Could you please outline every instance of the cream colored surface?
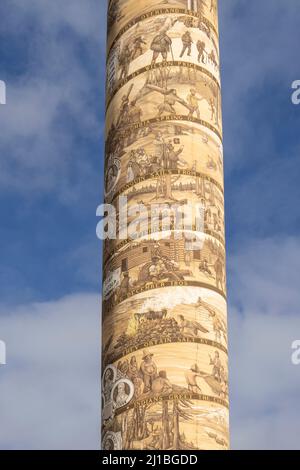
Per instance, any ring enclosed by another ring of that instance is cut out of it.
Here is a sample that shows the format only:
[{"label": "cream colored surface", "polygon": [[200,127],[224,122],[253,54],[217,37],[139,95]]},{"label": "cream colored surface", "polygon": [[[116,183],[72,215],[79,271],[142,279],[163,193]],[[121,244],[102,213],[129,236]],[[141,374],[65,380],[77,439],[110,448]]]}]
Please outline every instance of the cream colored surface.
[{"label": "cream colored surface", "polygon": [[[224,450],[229,448],[228,362],[224,208],[222,126],[217,11],[216,0],[114,0],[109,3],[109,22],[108,45],[105,191],[106,201],[119,209],[118,196],[127,197],[130,209],[142,203],[148,212],[154,203],[165,203],[168,209],[173,204],[192,203],[195,208],[200,201],[204,209],[204,223],[200,228],[194,224],[189,231],[182,231],[182,239],[177,239],[174,224],[167,229],[157,222],[154,233],[148,234],[148,215],[136,223],[134,217],[128,217],[128,227],[135,236],[135,241],[129,238],[104,241],[103,363],[102,400],[103,415],[102,444],[105,450]],[[188,250],[191,233],[194,240],[197,236],[197,250]]]}]

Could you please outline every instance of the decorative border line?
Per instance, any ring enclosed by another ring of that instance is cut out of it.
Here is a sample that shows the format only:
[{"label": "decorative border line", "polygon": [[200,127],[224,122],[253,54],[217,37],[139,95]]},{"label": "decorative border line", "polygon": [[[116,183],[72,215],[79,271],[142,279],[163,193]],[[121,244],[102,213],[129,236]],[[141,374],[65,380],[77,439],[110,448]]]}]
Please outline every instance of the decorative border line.
[{"label": "decorative border line", "polygon": [[[144,237],[160,233],[172,231],[173,232],[178,231],[174,225],[170,225],[170,230],[166,230],[166,229],[160,226],[155,231],[149,230],[144,231],[139,234],[139,238],[133,240],[128,238],[119,243],[114,250],[110,252],[109,255],[105,256],[103,260],[103,268],[106,268],[107,264],[112,261],[115,256],[118,256],[120,250],[126,246],[139,241]],[[222,245],[225,250],[226,245],[225,234],[223,238],[216,233],[210,230],[206,230],[205,232],[200,232],[196,230],[196,226],[193,226],[191,231],[212,237],[219,241]]]},{"label": "decorative border line", "polygon": [[201,282],[195,281],[160,281],[156,282],[150,282],[139,288],[130,289],[130,293],[123,297],[117,302],[107,300],[106,302],[104,299],[104,305],[103,318],[105,318],[115,306],[120,304],[124,301],[129,299],[134,296],[141,293],[157,289],[168,287],[198,287],[207,289],[215,292],[223,297],[227,302],[227,297],[225,293],[213,285]]},{"label": "decorative border line", "polygon": [[[186,344],[187,343],[195,344],[199,344],[212,347],[218,349],[222,351],[228,356],[228,351],[226,347],[219,343],[215,341],[203,338],[188,338],[185,340],[178,340],[174,339],[166,340],[161,339],[156,341],[151,341],[142,343],[138,346],[129,348],[124,348],[124,351],[120,354],[113,356],[113,361],[109,362],[109,364],[112,362],[117,362],[128,355],[132,354],[138,351],[140,351],[146,348],[147,349],[155,346],[159,346],[182,343]],[[109,365],[105,363],[104,366]]]},{"label": "decorative border line", "polygon": [[[163,8],[162,8],[143,14],[131,20],[124,26],[120,30],[108,48],[107,53],[107,59],[108,61],[112,50],[125,32],[134,26],[139,22],[152,17],[164,14],[180,14],[199,19],[215,32],[217,40],[219,37],[217,30],[213,24],[206,18],[202,15],[192,11],[178,8]],[[135,404],[151,404],[160,403],[165,400],[170,400],[182,399],[214,403],[229,408],[228,401],[208,395],[196,394],[189,392],[173,393],[167,396],[157,396],[149,398],[138,399],[126,406],[116,411],[116,416],[120,415],[134,408]],[[205,288],[209,290],[214,291],[220,295],[226,300],[226,295],[217,288],[209,284],[197,282],[182,281],[180,282],[163,282],[149,283],[145,286],[139,289],[132,289],[130,293],[117,303],[113,302],[109,307],[104,309],[104,318],[117,305],[129,298],[142,292],[165,287],[182,286],[192,286]],[[136,71],[121,81],[120,81],[107,102],[107,111],[117,92],[127,83],[135,77],[147,71],[156,69],[162,66],[180,66],[196,69],[205,74],[215,82],[220,90],[220,84],[213,74],[202,67],[197,65],[179,61],[170,62],[150,65]],[[139,129],[145,127],[149,124],[170,121],[187,121],[202,125],[217,135],[222,143],[222,136],[218,129],[205,121],[192,117],[176,115],[177,116],[165,116],[158,118],[153,118],[135,125],[130,125],[126,127],[127,131],[131,129]],[[228,355],[227,349],[222,345],[211,340],[206,340],[202,338],[195,338],[195,341],[179,341],[183,343],[197,343],[215,347],[220,349]],[[114,196],[113,200],[119,195],[127,189],[142,181],[153,178],[153,174],[146,177],[141,178],[128,184],[120,189]],[[202,177],[212,182],[224,193],[222,186],[212,178],[197,172],[192,172],[193,175]],[[145,347],[144,345],[137,348],[131,348],[125,349],[125,353],[120,358]],[[165,344],[176,343],[176,341],[158,343],[151,342],[152,346]],[[171,174],[185,174],[190,175],[182,171],[176,171]],[[120,245],[117,246],[116,252],[120,249]],[[162,174],[169,174],[165,170]],[[103,430],[107,427],[103,425]],[[146,344],[149,348],[150,343]],[[113,255],[110,254],[108,259]],[[120,132],[117,128],[116,132]],[[122,244],[126,244],[125,240]],[[109,304],[109,301],[104,303]]]},{"label": "decorative border line", "polygon": [[106,113],[114,97],[121,88],[126,85],[129,81],[138,76],[150,71],[162,68],[173,67],[184,67],[190,69],[197,70],[197,71],[206,75],[216,84],[221,92],[221,85],[220,83],[213,74],[201,66],[197,64],[183,61],[168,61],[166,62],[162,62],[149,65],[137,70],[119,82],[117,87],[113,91],[107,100],[106,107]]},{"label": "decorative border line", "polygon": [[137,130],[149,126],[149,124],[153,124],[172,121],[183,121],[195,123],[207,128],[216,134],[219,138],[222,144],[223,143],[223,139],[220,131],[215,127],[206,121],[194,117],[190,117],[187,115],[167,115],[165,116],[157,117],[146,120],[136,124],[130,125],[130,124],[123,127],[124,130],[116,128],[114,132],[123,137],[129,135],[132,130]]},{"label": "decorative border line", "polygon": [[163,176],[168,175],[172,175],[193,177],[202,178],[209,182],[213,184],[219,189],[224,197],[224,190],[221,184],[219,183],[213,178],[203,173],[190,170],[182,170],[178,169],[176,170],[162,170],[145,175],[138,178],[123,186],[116,192],[111,200],[111,203],[124,192],[137,184],[141,183],[150,179],[154,179]]},{"label": "decorative border line", "polygon": [[[122,35],[138,23],[142,21],[155,16],[159,16],[163,14],[180,14],[191,17],[200,19],[201,21],[214,31],[218,40],[219,40],[219,35],[217,30],[214,24],[212,23],[204,16],[191,10],[189,10],[178,8],[161,8],[153,10],[147,13],[142,14],[136,17],[131,20],[123,27],[120,30],[114,39],[111,44],[107,49],[107,62],[111,51]],[[110,35],[108,34],[108,40]]]},{"label": "decorative border line", "polygon": [[137,402],[138,403],[146,405],[149,404],[154,404],[159,403],[165,400],[169,400],[184,399],[189,400],[209,402],[217,404],[223,406],[229,410],[229,405],[228,401],[215,397],[208,395],[200,394],[196,394],[188,392],[184,393],[173,393],[169,395],[163,396],[151,397],[153,398],[138,399],[126,406],[116,411],[115,415],[117,416],[133,408]]}]

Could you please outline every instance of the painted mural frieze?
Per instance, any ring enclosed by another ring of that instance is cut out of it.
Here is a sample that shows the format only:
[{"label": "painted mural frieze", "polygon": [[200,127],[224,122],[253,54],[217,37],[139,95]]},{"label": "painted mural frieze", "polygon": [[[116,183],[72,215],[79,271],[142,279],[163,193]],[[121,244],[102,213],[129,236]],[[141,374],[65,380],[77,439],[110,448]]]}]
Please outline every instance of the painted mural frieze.
[{"label": "painted mural frieze", "polygon": [[173,232],[165,238],[160,238],[160,234],[130,243],[118,251],[106,264],[104,270],[104,284],[107,285],[107,279],[111,279],[112,273],[114,273],[115,279],[114,289],[110,290],[104,297],[104,307],[110,309],[115,305],[145,290],[153,290],[161,287],[186,286],[209,287],[225,297],[226,293],[225,252],[222,244],[212,237],[199,234],[195,247],[191,250],[187,249],[191,240],[187,233],[177,239]]},{"label": "painted mural frieze", "polygon": [[140,23],[145,19],[154,17],[154,22],[156,16],[163,13],[168,16],[175,14],[188,14],[191,22],[195,19],[210,31],[211,30],[217,33],[218,27],[218,11],[217,0],[140,0],[138,9],[136,0],[110,0],[108,7],[108,47],[110,48],[114,40],[119,36],[124,34],[128,28]]},{"label": "painted mural frieze", "polygon": [[127,127],[137,126],[145,121],[152,123],[158,120],[176,118],[182,120],[195,122],[201,124],[206,123],[208,128],[215,130],[218,136],[222,132],[220,88],[211,77],[197,69],[192,63],[190,67],[170,65],[167,63],[158,68],[138,75],[126,83],[114,96],[107,109],[107,133],[114,133]]},{"label": "painted mural frieze", "polygon": [[208,345],[227,352],[227,318],[226,303],[223,297],[207,289],[189,287],[179,289],[173,288],[159,289],[150,293],[144,292],[119,304],[112,315],[105,315],[103,325],[103,367],[120,359],[124,354],[128,354],[157,344],[194,342],[203,345]]},{"label": "painted mural frieze", "polygon": [[218,32],[218,8],[216,0],[110,0],[108,7],[108,27],[104,191],[107,211],[104,217],[102,349],[102,448],[106,450],[227,450],[229,446],[229,403],[225,232],[220,55]]},{"label": "painted mural frieze", "polygon": [[126,133],[119,132],[110,135],[106,142],[106,153],[107,157],[105,171],[105,195],[108,202],[139,182],[145,181],[152,178],[162,171],[180,175],[190,175],[196,177],[203,177],[208,181],[213,181],[223,192],[223,149],[221,141],[214,133],[203,127],[175,121],[170,121],[163,124],[153,124],[136,129],[131,129]]},{"label": "painted mural frieze", "polygon": [[107,81],[108,100],[114,94],[115,90],[123,85],[134,74],[141,73],[144,69],[168,63],[170,65],[178,63],[198,64],[199,68],[211,75],[216,81],[220,83],[219,66],[219,57],[218,38],[214,32],[198,19],[183,15],[162,15],[142,22],[134,26],[125,33],[110,51],[107,66],[108,70]]}]

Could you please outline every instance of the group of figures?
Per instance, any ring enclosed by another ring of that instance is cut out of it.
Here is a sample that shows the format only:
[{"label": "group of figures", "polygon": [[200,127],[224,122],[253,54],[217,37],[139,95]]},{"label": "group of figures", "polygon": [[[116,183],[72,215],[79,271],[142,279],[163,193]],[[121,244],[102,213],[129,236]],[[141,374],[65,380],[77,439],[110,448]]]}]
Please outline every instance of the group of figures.
[{"label": "group of figures", "polygon": [[[228,368],[223,169],[222,127],[217,12],[217,0],[111,0],[108,7],[107,111],[106,130],[105,197],[117,213],[117,236],[104,241],[102,359],[102,446],[104,450],[192,450],[227,449],[229,445],[228,424]],[[200,210],[203,224],[198,225],[198,213],[193,212],[188,226],[185,213],[182,219],[183,225],[178,224],[177,216],[187,204]],[[124,198],[128,205],[125,223],[121,215]]]},{"label": "group of figures", "polygon": [[[164,207],[157,204],[168,204],[169,208],[183,206],[182,211],[184,210],[184,205],[188,203],[201,206],[203,212],[202,216],[203,220],[203,233],[213,234],[224,240],[224,203],[222,191],[210,180],[202,176],[188,176],[180,175],[176,170],[173,175],[172,167],[168,169],[171,171],[157,171],[155,178],[148,179],[136,184],[123,192],[123,196],[127,198],[129,213],[133,213],[132,207],[137,207],[140,205],[152,213],[153,218],[155,221],[155,212]],[[171,143],[165,157],[174,159],[182,149],[179,149],[176,153]],[[142,216],[138,220],[141,234],[143,231]],[[128,217],[128,222],[132,224],[133,217]],[[176,218],[180,218],[179,212]]]},{"label": "group of figures", "polygon": [[154,289],[160,286],[181,286],[188,285],[197,287],[208,286],[225,297],[226,293],[225,252],[221,243],[211,236],[205,236],[193,243],[193,249],[189,249],[190,239],[186,238],[176,239],[172,231],[166,239],[148,239],[129,243],[124,247],[116,251],[115,255],[109,258],[105,264],[104,273],[104,285],[108,284],[112,277],[116,280],[113,286],[104,297],[104,307],[109,310],[122,301],[133,296],[141,291]]},{"label": "group of figures", "polygon": [[[212,26],[216,31],[218,27],[217,15],[218,13],[217,0],[150,0],[139,0],[139,16],[143,15],[143,19],[157,10],[164,10],[165,14],[172,14],[172,12],[182,13],[186,13],[192,18],[199,18],[204,19],[207,23],[211,23]],[[122,33],[125,25],[133,23],[137,15],[136,0],[110,0],[108,7],[108,43],[110,46],[121,31]]]},{"label": "group of figures", "polygon": [[105,174],[105,192],[107,200],[111,200],[126,189],[132,187],[138,182],[145,181],[156,176],[163,171],[179,175],[186,175],[203,176],[208,181],[213,181],[222,191],[223,179],[223,163],[222,146],[220,140],[214,136],[210,130],[205,131],[197,127],[193,128],[189,125],[172,121],[164,124],[162,132],[162,124],[150,125],[137,129],[130,130],[126,133],[116,133],[109,135],[106,144],[107,156]]},{"label": "group of figures", "polygon": [[[196,379],[201,379],[206,382],[207,388],[216,396],[224,399],[228,399],[228,378],[225,369],[225,365],[220,358],[221,351],[217,350],[212,355],[208,354],[206,361],[211,370],[208,372],[201,370],[198,364],[192,364],[186,371],[184,376],[186,382],[183,386],[172,384],[168,377],[168,370],[160,370],[155,360],[152,351],[144,349],[142,353],[140,363],[136,355],[132,355],[129,359],[125,359],[118,362],[117,367],[117,371],[123,378],[118,381],[112,388],[112,395],[115,387],[117,387],[116,395],[112,399],[117,408],[126,406],[133,398],[137,400],[143,400],[157,396],[162,397],[167,396],[173,393],[184,393],[188,391],[196,395],[200,395],[204,392]],[[105,372],[103,380],[104,386],[104,390],[111,387],[111,380],[108,375],[108,371],[114,366],[108,366]],[[131,382],[134,387],[134,395],[132,395]],[[128,391],[126,391],[126,385],[128,385]]]},{"label": "group of figures", "polygon": [[148,76],[151,76],[151,70],[158,64],[175,63],[179,61],[198,64],[200,68],[211,74],[219,81],[219,52],[217,44],[217,37],[211,28],[200,19],[177,15],[169,16],[162,15],[148,20],[128,31],[122,36],[122,41],[117,43],[110,52],[108,60],[108,67],[110,72],[108,76],[108,91],[112,94],[121,83],[127,80],[130,75],[138,73],[146,67],[150,68]]},{"label": "group of figures", "polygon": [[204,450],[209,449],[226,450],[229,444],[227,431],[228,425],[228,409],[222,405],[209,403],[205,401],[197,401],[185,396],[170,399],[167,397],[160,403],[147,402],[141,403],[136,402],[133,407],[116,417],[114,424],[103,436],[102,446],[104,450],[192,450]]},{"label": "group of figures", "polygon": [[221,102],[219,85],[213,78],[194,67],[188,66],[161,64],[160,68],[155,68],[152,73],[144,72],[132,78],[119,90],[115,93],[113,101],[109,101],[107,112],[107,123],[108,133],[114,134],[118,128],[119,131],[133,126],[137,129],[144,126],[146,121],[152,122],[174,118],[179,115],[186,120],[202,123],[202,121],[210,128],[220,133],[222,129],[221,122]]},{"label": "group of figures", "polygon": [[[186,294],[185,298],[177,298],[175,287],[168,289],[166,297],[163,289],[158,289],[160,295],[158,296],[152,293],[150,298],[144,293],[139,295],[138,299],[129,299],[117,306],[113,320],[111,315],[106,315],[104,319],[103,356],[103,366],[113,362],[117,362],[122,355],[145,348],[149,345],[186,342],[210,345],[227,353],[227,334],[226,311],[222,298],[215,294],[213,298],[206,299],[207,292],[203,291],[204,298],[200,297],[191,301],[190,297],[195,294],[195,289],[190,287],[185,289]],[[133,312],[128,319],[127,311]]]},{"label": "group of figures", "polygon": [[[195,356],[192,345],[188,353],[179,359],[180,368],[183,372],[181,378],[171,364],[167,364],[160,350],[156,351],[158,346],[129,356],[118,362],[116,366],[110,365],[105,368],[103,379],[103,395],[107,394],[111,397],[112,407],[108,407],[109,401],[104,403],[104,418],[108,423],[107,431],[117,433],[121,431],[123,443],[126,449],[135,448],[168,450],[172,448],[177,449],[192,449],[196,448],[186,427],[187,421],[193,420],[197,421],[201,416],[197,402],[209,402],[219,409],[218,414],[214,409],[214,415],[225,417],[228,406],[228,383],[226,357],[221,351],[210,348],[206,356],[197,353],[198,363],[188,365],[189,358]],[[207,439],[217,438],[220,446],[226,445],[225,432],[214,433],[208,431],[213,425],[207,419],[206,426],[202,431]],[[176,353],[174,346],[170,345],[169,358]],[[172,412],[170,417],[169,409],[171,405]],[[153,420],[153,426],[148,426],[152,423],[151,416]],[[113,380],[114,374],[118,380]],[[158,426],[154,432],[154,425]],[[189,420],[185,419],[189,415]]]}]

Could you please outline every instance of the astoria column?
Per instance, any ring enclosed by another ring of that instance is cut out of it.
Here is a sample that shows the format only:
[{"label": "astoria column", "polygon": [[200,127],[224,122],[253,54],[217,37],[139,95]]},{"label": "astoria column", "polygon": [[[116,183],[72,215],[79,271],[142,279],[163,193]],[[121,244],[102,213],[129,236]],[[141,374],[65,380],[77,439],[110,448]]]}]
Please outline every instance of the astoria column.
[{"label": "astoria column", "polygon": [[[117,213],[117,237],[107,238],[104,243],[103,278],[102,423],[102,449],[107,450],[225,450],[229,448],[228,368],[224,214],[223,159],[217,0],[110,0],[108,8],[105,199]],[[203,223],[199,225],[194,214],[188,231],[185,226],[179,230],[172,206],[182,208],[188,203],[194,207],[201,206]],[[166,208],[163,216],[161,203]]]}]

